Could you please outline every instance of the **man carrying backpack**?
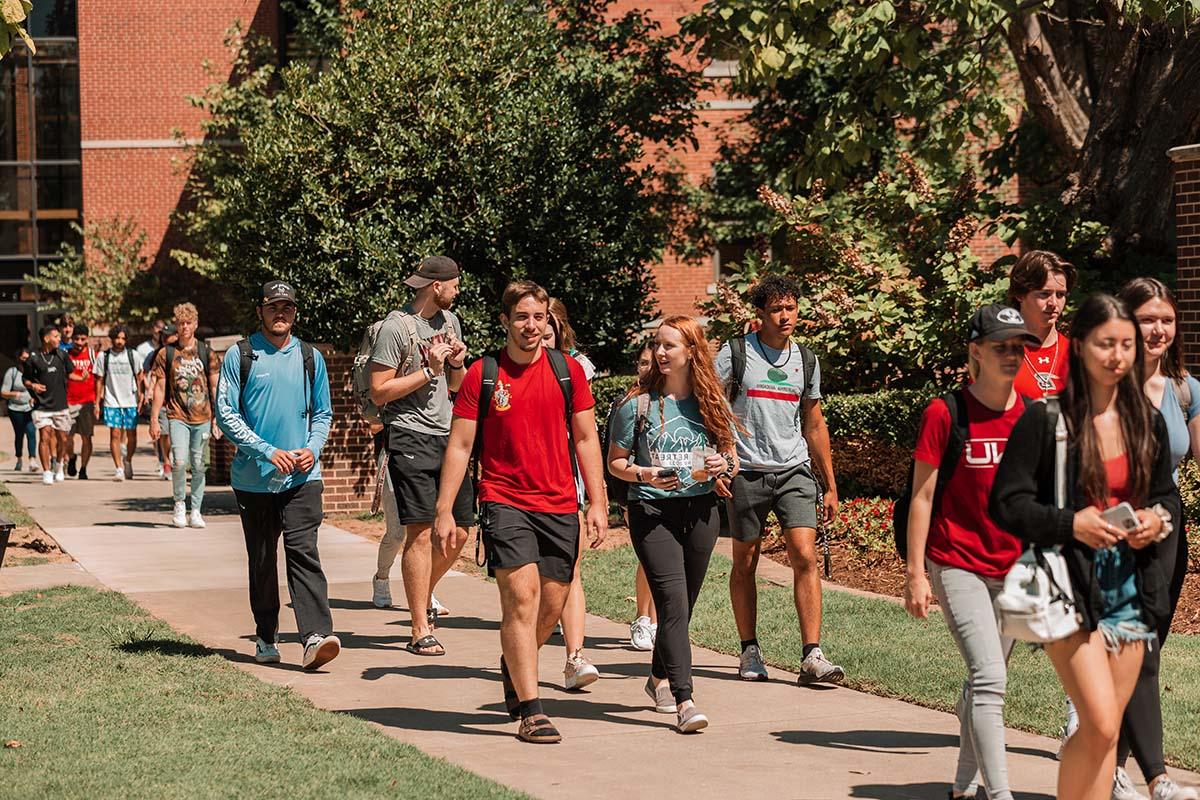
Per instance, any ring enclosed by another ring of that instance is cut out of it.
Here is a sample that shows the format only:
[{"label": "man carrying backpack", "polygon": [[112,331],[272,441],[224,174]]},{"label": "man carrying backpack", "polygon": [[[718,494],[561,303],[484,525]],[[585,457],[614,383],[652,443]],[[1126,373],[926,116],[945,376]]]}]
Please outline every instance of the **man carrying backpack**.
[{"label": "man carrying backpack", "polygon": [[444,557],[465,543],[466,533],[457,520],[456,504],[473,451],[478,453],[482,535],[489,573],[496,578],[501,600],[501,674],[506,708],[512,719],[521,719],[518,738],[531,743],[555,743],[562,738],[541,707],[538,690],[538,653],[561,616],[573,576],[581,532],[574,470],[581,471],[589,503],[586,520],[595,548],[606,535],[608,509],[593,398],[581,365],[571,357],[542,345],[549,318],[549,297],[542,287],[527,281],[514,281],[503,292],[500,319],[506,330],[506,346],[500,353],[483,357],[469,368],[453,408],[454,418],[441,476],[434,529],[435,542]]},{"label": "man carrying backpack", "polygon": [[[178,528],[186,527],[205,528],[201,512],[206,482],[205,453],[210,436],[218,431],[213,412],[219,369],[217,358],[205,344],[196,338],[198,311],[192,303],[182,303],[174,308],[178,344],[167,344],[156,355],[153,370],[154,385],[149,434],[153,440],[161,435],[160,411],[166,406],[170,435],[172,462],[172,482],[174,505],[172,525]],[[185,502],[189,467],[191,472],[191,512],[189,517]]]},{"label": "man carrying backpack", "polygon": [[321,354],[291,334],[297,315],[295,289],[281,280],[264,284],[257,312],[263,328],[227,351],[222,365],[217,418],[220,427],[238,449],[230,472],[242,522],[249,563],[250,598],[257,634],[255,660],[262,664],[280,661],[276,639],[280,606],[277,569],[278,540],[283,537],[289,590],[303,646],[302,668],[313,671],[334,658],[340,651],[340,640],[333,635],[327,584],[319,559],[316,537],[323,518],[320,453],[330,430],[332,411],[327,367]]},{"label": "man carrying backpack", "polygon": [[[448,256],[425,257],[417,271],[404,282],[416,291],[411,303],[402,310],[392,313],[378,326],[370,357],[370,400],[379,409],[388,461],[388,468],[401,523],[406,527],[401,560],[404,587],[411,618],[411,638],[406,650],[418,656],[444,656],[445,650],[435,636],[436,614],[430,610],[432,593],[440,580],[456,561],[462,544],[444,553],[435,553],[430,540],[438,486],[451,426],[452,406],[450,395],[462,387],[466,349],[459,320],[450,310],[459,292],[460,267]],[[471,482],[465,480],[457,491],[452,512],[465,540],[475,512]],[[386,607],[391,604],[389,575],[391,563],[383,558],[373,579],[374,605]]]},{"label": "man carrying backpack", "polygon": [[[838,507],[829,436],[820,405],[820,370],[814,353],[789,341],[797,321],[799,287],[789,279],[770,275],[753,288],[749,297],[761,324],[758,331],[723,344],[715,362],[719,378],[726,384],[732,408],[749,433],[735,432],[741,471],[734,477],[728,509],[733,542],[733,564],[730,577],[732,607],[741,642],[740,677],[761,682],[768,677],[756,636],[757,590],[755,575],[768,514],[774,512],[780,523],[794,578],[794,595],[804,648],[799,683],[841,682],[845,671],[825,658],[820,645],[822,593],[817,550],[818,512],[831,520]],[[822,498],[814,471],[814,461],[826,490]]]},{"label": "man carrying backpack", "polygon": [[127,347],[128,329],[121,324],[110,328],[111,347],[96,362],[95,380],[97,403],[102,409],[104,424],[110,428],[110,447],[115,469],[114,480],[121,481],[132,477],[132,458],[137,446],[137,429],[142,373],[141,361],[132,349]]}]

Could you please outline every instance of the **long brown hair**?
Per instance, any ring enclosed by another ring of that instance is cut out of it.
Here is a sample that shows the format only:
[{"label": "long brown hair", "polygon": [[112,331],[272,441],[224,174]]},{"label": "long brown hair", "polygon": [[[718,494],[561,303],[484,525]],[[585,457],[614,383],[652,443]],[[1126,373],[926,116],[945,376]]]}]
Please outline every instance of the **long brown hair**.
[{"label": "long brown hair", "polygon": [[1114,319],[1129,321],[1135,332],[1135,357],[1133,366],[1117,385],[1116,407],[1127,458],[1131,493],[1136,507],[1144,503],[1149,493],[1151,478],[1160,445],[1156,435],[1153,416],[1156,412],[1144,393],[1142,376],[1145,356],[1140,328],[1126,304],[1111,295],[1095,294],[1088,297],[1078,309],[1070,330],[1072,354],[1067,384],[1062,396],[1062,408],[1080,455],[1079,485],[1090,502],[1107,502],[1110,489],[1095,427],[1093,423],[1088,377],[1081,353],[1085,341],[1092,331]]},{"label": "long brown hair", "polygon": [[576,334],[570,323],[566,306],[559,298],[551,297],[549,303],[549,323],[556,333],[556,349],[569,354],[576,352],[577,342]]},{"label": "long brown hair", "polygon": [[[729,407],[715,368],[702,327],[693,317],[679,315],[669,317],[663,320],[660,327],[671,327],[680,333],[686,346],[690,348],[693,356],[690,365],[690,376],[692,392],[698,402],[702,419],[706,429],[721,451],[731,450],[734,445],[733,429],[742,427]],[[666,377],[660,370],[657,360],[652,358],[651,368],[630,391],[626,398],[628,400],[640,394],[656,392],[660,395],[660,407],[663,403],[663,390]]]},{"label": "long brown hair", "polygon": [[1169,379],[1180,380],[1184,378],[1186,371],[1183,364],[1182,341],[1178,328],[1179,320],[1179,309],[1175,296],[1167,286],[1157,279],[1148,277],[1138,277],[1129,281],[1121,287],[1116,296],[1123,301],[1135,316],[1135,325],[1137,309],[1151,300],[1156,299],[1164,301],[1171,307],[1176,319],[1176,334],[1170,346],[1162,357],[1160,367],[1163,374]]}]

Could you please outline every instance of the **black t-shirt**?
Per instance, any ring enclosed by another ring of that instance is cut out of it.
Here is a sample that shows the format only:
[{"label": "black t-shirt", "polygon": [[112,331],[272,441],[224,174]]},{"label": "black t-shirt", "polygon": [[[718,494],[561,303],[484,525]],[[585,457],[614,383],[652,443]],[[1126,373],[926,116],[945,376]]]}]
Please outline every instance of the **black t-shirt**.
[{"label": "black t-shirt", "polygon": [[30,391],[36,410],[47,411],[61,411],[67,409],[67,377],[70,370],[61,350],[57,350],[49,354],[39,350],[30,355],[25,364],[23,376],[25,380],[45,385],[46,390],[41,393]]}]

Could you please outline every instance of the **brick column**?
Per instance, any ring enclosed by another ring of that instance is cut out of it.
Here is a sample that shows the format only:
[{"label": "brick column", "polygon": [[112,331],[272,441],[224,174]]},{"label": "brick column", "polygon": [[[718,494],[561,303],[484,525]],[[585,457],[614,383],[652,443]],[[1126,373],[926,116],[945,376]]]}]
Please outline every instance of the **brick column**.
[{"label": "brick column", "polygon": [[1174,186],[1177,257],[1177,284],[1176,293],[1180,308],[1179,333],[1182,338],[1185,364],[1194,372],[1200,369],[1200,144],[1171,149],[1168,154],[1174,163]]}]

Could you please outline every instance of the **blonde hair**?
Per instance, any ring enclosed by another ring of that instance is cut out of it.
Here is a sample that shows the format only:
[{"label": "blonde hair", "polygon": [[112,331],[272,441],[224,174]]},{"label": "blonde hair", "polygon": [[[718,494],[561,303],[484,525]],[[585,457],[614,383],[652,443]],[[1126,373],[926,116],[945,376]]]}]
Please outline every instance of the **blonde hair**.
[{"label": "blonde hair", "polygon": [[189,302],[178,304],[174,307],[174,319],[176,323],[184,321],[198,321],[198,311],[195,305]]}]

